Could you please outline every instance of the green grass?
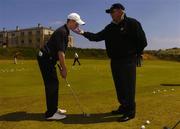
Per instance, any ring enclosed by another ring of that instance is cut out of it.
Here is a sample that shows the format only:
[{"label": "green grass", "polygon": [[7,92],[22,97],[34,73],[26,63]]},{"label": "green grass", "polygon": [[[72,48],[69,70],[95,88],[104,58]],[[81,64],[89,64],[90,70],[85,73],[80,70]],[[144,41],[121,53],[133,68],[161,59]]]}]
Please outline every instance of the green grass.
[{"label": "green grass", "polygon": [[[164,61],[159,60],[145,61],[143,67],[137,69],[137,88],[136,92],[137,110],[136,118],[127,122],[123,123],[116,122],[116,117],[107,113],[119,106],[116,97],[114,85],[112,79],[111,72],[108,60],[81,60],[82,66],[76,66],[71,69],[72,60],[67,60],[67,66],[71,70],[68,76],[68,80],[78,95],[81,102],[84,106],[85,111],[91,114],[91,118],[86,118],[82,117],[81,113],[77,107],[68,87],[67,88],[64,81],[60,77],[59,102],[59,106],[68,110],[68,118],[61,121],[45,121],[43,118],[43,113],[45,110],[45,100],[43,83],[38,66],[36,61],[20,61],[18,65],[14,65],[12,61],[8,60],[1,60],[0,63],[0,129],[139,129],[142,124],[147,120],[151,120],[151,124],[145,129],[161,129],[165,125],[172,127],[180,118],[180,87],[176,86],[162,86],[159,84],[175,84],[180,83],[180,63],[176,62]],[[152,91],[160,89],[162,91],[157,94],[153,94]],[[162,92],[165,88],[168,92]],[[172,88],[176,90],[171,91]]]}]

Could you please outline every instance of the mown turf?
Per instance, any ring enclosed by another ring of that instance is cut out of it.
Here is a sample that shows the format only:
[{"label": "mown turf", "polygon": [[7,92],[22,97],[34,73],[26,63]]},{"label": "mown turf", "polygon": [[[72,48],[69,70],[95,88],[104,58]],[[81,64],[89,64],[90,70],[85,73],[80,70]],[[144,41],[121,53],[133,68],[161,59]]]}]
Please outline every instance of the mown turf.
[{"label": "mown turf", "polygon": [[[68,110],[68,118],[61,121],[45,121],[43,117],[43,113],[45,110],[45,104],[44,89],[42,80],[38,66],[36,61],[20,61],[18,65],[14,65],[12,61],[8,60],[1,60],[0,63],[0,129],[140,129],[140,127],[146,120],[150,120],[151,124],[146,126],[147,129],[162,129],[163,126],[167,125],[171,127],[180,119],[180,86],[162,86],[159,84],[180,84],[180,63],[167,61],[153,60],[145,61],[143,67],[137,69],[137,89],[136,93],[137,107],[137,113],[136,118],[130,121],[123,123],[116,122],[117,117],[111,116],[108,112],[118,107],[114,86],[112,79],[111,72],[108,60],[81,60],[82,65],[80,66],[71,67],[73,60],[67,60],[67,65],[69,70],[68,79],[71,85],[76,92],[81,102],[84,106],[85,111],[92,115],[88,118],[83,117],[74,100],[69,89],[65,84],[65,81],[60,78],[59,101],[59,106]],[[159,90],[161,91],[153,95],[153,91],[156,91]]]}]

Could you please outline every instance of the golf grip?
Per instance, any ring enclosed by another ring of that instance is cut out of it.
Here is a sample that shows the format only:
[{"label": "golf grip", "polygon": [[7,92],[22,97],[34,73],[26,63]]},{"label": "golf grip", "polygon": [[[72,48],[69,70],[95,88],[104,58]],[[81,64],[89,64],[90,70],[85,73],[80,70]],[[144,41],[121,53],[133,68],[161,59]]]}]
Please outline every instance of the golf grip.
[{"label": "golf grip", "polygon": [[62,69],[58,63],[57,65],[60,71],[62,70]]}]

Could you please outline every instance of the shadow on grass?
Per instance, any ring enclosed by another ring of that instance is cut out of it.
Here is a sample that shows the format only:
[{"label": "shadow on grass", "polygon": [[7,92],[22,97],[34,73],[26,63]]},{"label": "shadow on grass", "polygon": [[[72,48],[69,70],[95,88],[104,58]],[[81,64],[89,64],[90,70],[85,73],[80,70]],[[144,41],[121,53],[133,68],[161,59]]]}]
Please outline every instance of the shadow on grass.
[{"label": "shadow on grass", "polygon": [[164,84],[159,84],[162,86],[180,86],[180,84],[169,84],[171,83],[167,84],[168,83]]},{"label": "shadow on grass", "polygon": [[[99,113],[97,114],[92,114],[88,117],[85,116],[81,114],[67,114],[67,118],[63,120],[58,121],[65,124],[90,124],[97,123],[110,122],[117,121],[118,116],[111,116],[111,114],[109,113]],[[29,120],[34,121],[48,121],[44,119],[44,114],[42,113],[35,113],[19,112],[14,112],[12,113],[5,114],[0,116],[0,121],[10,121],[14,122],[21,121]]]},{"label": "shadow on grass", "polygon": [[67,115],[67,119],[61,120],[62,123],[67,124],[90,124],[97,123],[112,122],[117,121],[118,116],[113,116],[109,113],[100,113],[96,114],[92,114],[88,117],[85,116],[81,114],[69,114]]},{"label": "shadow on grass", "polygon": [[46,120],[44,118],[44,114],[42,113],[34,113],[20,112],[15,112],[6,114],[0,116],[0,121],[18,121],[29,120],[42,121]]}]

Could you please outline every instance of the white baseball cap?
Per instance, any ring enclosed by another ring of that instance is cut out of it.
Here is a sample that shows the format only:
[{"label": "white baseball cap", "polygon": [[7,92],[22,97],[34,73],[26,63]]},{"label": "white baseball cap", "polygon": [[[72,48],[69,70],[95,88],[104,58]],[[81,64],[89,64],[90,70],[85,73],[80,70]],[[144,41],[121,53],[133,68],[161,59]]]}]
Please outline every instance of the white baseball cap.
[{"label": "white baseball cap", "polygon": [[79,25],[84,25],[85,23],[82,19],[81,21],[80,15],[76,13],[71,13],[68,15],[68,19],[76,21]]}]

